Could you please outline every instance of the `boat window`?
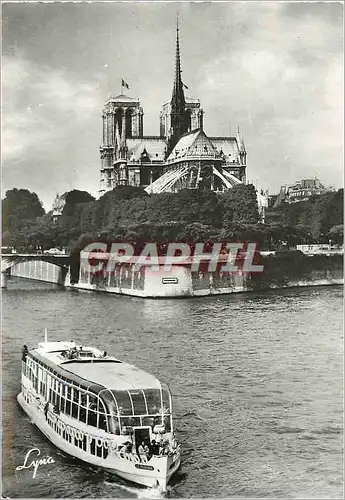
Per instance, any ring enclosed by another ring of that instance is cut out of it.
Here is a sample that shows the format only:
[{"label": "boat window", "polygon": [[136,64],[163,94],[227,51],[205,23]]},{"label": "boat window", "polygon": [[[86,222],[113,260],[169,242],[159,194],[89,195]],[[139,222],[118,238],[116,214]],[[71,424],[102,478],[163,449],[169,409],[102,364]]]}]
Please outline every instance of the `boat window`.
[{"label": "boat window", "polygon": [[88,408],[95,411],[97,410],[97,397],[93,395],[89,394],[88,397]]},{"label": "boat window", "polygon": [[104,414],[106,413],[105,410],[103,402],[100,398],[98,401],[98,409],[97,409],[100,414]]},{"label": "boat window", "polygon": [[87,423],[87,425],[91,425],[92,426],[97,427],[97,412],[94,410],[87,409],[83,407],[80,407],[80,413],[79,417],[81,422]]},{"label": "boat window", "polygon": [[100,428],[108,429],[108,432],[115,434],[120,434],[120,427],[119,422],[117,417],[118,413],[118,403],[115,397],[114,392],[106,389],[99,392],[99,414],[100,412],[99,420],[99,424],[98,424]]},{"label": "boat window", "polygon": [[169,391],[168,387],[164,384],[162,384],[162,393],[163,409],[163,413],[166,414],[170,414],[170,402]]},{"label": "boat window", "polygon": [[66,400],[64,396],[61,396],[60,399],[60,411],[63,413],[65,413],[66,405]]},{"label": "boat window", "polygon": [[67,399],[70,400],[72,399],[72,390],[71,386],[67,386]]},{"label": "boat window", "polygon": [[147,410],[144,396],[142,391],[140,390],[134,391],[136,390],[133,390],[129,391],[133,403],[134,413],[136,415],[143,415],[147,414]]},{"label": "boat window", "polygon": [[104,403],[106,409],[106,413],[108,414],[112,414],[117,415],[118,412],[117,407],[117,403],[114,396],[113,392],[107,389],[100,391],[99,395],[101,399]]},{"label": "boat window", "polygon": [[99,413],[98,418],[98,428],[103,430],[107,431],[107,416],[103,413]]},{"label": "boat window", "polygon": [[78,410],[79,402],[79,392],[77,389],[73,388],[73,395],[72,393],[73,398],[71,416],[74,418],[78,419],[78,414],[79,408]]},{"label": "boat window", "polygon": [[84,407],[79,407],[79,421],[86,423],[87,419],[87,409]]},{"label": "boat window", "polygon": [[107,423],[106,408],[104,403],[101,398],[105,396],[108,400],[112,399],[112,398],[111,394],[106,394],[110,392],[108,390],[100,391],[105,393],[105,394],[97,398],[97,411],[96,409],[97,417],[97,424],[98,428],[102,429],[107,431],[108,429]]},{"label": "boat window", "polygon": [[120,415],[132,415],[133,413],[132,405],[127,391],[111,391],[113,394],[116,400],[118,406],[118,410]]},{"label": "boat window", "polygon": [[87,412],[87,424],[94,427],[97,427],[97,412],[89,409]]},{"label": "boat window", "polygon": [[121,417],[120,419],[121,425],[121,429],[123,430],[125,426],[126,428],[139,427],[141,426],[140,417]]},{"label": "boat window", "polygon": [[155,423],[155,417],[142,417],[142,426],[149,426],[153,428],[156,424]]},{"label": "boat window", "polygon": [[113,421],[113,433],[117,435],[121,434],[120,433],[120,426],[119,419],[116,417],[112,417]]},{"label": "boat window", "polygon": [[148,414],[154,414],[152,415],[158,414],[160,413],[161,403],[161,394],[159,389],[145,389],[144,391],[147,403],[148,410]]},{"label": "boat window", "polygon": [[66,394],[65,411],[66,415],[70,415],[71,411],[71,388],[72,387],[68,386],[66,388]]},{"label": "boat window", "polygon": [[140,417],[121,417],[121,423],[122,425],[126,425],[128,427],[140,427]]},{"label": "boat window", "polygon": [[86,408],[88,407],[88,398],[87,394],[81,391],[80,392],[80,406]]},{"label": "boat window", "polygon": [[79,390],[75,388],[73,388],[73,401],[77,403],[79,403]]},{"label": "boat window", "polygon": [[79,420],[84,423],[86,423],[87,417],[87,396],[84,392],[80,391],[79,390],[80,395],[79,404]]},{"label": "boat window", "polygon": [[90,405],[91,398],[97,399],[92,396],[90,396],[83,392],[81,392],[80,398],[80,402],[79,419],[81,422],[88,423],[88,425],[92,425],[97,428],[97,404],[95,403],[91,410],[91,403]]}]

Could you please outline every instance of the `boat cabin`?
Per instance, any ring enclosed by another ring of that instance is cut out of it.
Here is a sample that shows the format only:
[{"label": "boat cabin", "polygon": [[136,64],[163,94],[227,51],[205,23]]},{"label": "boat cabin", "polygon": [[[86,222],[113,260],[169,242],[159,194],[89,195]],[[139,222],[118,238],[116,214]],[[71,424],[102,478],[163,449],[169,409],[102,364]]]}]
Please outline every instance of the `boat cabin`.
[{"label": "boat cabin", "polygon": [[73,420],[96,429],[101,432],[122,436],[130,436],[136,447],[143,441],[147,442],[173,432],[171,396],[168,386],[148,373],[94,348],[79,346],[73,342],[48,342],[39,344],[38,348],[28,352],[23,361],[23,374],[32,384],[36,393],[54,408],[54,412],[62,416],[73,425]]}]

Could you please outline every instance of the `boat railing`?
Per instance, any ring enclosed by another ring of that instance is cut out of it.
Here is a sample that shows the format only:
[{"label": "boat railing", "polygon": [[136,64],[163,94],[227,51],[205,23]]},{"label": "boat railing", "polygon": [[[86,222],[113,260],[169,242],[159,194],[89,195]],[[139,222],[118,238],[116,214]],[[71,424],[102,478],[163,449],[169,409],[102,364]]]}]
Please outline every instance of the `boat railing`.
[{"label": "boat railing", "polygon": [[125,460],[137,463],[146,463],[149,461],[145,455],[139,455],[135,453],[131,453],[125,452],[118,450],[119,445],[114,440],[84,431],[64,422],[64,421],[55,414],[48,410],[47,415],[47,419],[49,424],[57,427],[61,432],[65,432],[73,438],[80,440],[83,440],[85,436],[89,445],[94,438],[96,445],[102,447],[109,450],[112,455]]},{"label": "boat railing", "polygon": [[[95,440],[95,444],[99,447],[104,447],[108,452],[110,456],[114,456],[120,459],[129,461],[135,463],[140,463],[144,464],[148,463],[151,457],[148,458],[146,455],[139,455],[136,453],[127,452],[120,450],[122,445],[117,443],[114,439],[87,432],[63,421],[55,412],[48,410],[46,414],[46,418],[49,426],[54,427],[57,432],[66,432],[70,437],[79,440],[83,440],[85,436],[89,446],[91,445],[92,440]],[[35,406],[40,410],[43,408],[43,404],[39,397],[33,398]],[[178,452],[180,449],[180,444],[173,450],[173,454]],[[163,455],[159,454],[157,457]]]},{"label": "boat railing", "polygon": [[81,359],[87,359],[89,358],[94,359],[98,359],[102,358],[107,357],[106,351],[101,351],[95,348],[86,347],[80,346],[75,346],[67,350],[61,352],[61,356],[66,360],[73,360],[73,361]]}]

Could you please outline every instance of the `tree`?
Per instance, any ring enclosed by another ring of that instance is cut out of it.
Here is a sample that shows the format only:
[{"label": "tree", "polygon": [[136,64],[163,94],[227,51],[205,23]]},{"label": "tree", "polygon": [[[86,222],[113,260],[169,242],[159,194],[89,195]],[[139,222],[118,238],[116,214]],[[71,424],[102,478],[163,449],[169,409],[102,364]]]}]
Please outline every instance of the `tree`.
[{"label": "tree", "polygon": [[344,235],[343,231],[344,227],[343,224],[339,224],[341,225],[336,225],[331,228],[328,234],[329,234],[329,239],[339,245],[343,244],[344,240]]},{"label": "tree", "polygon": [[284,230],[288,235],[288,240],[297,243],[326,243],[330,237],[329,232],[332,227],[343,223],[343,190],[341,189],[336,192],[328,192],[321,195],[315,195],[305,201],[291,204],[285,203],[268,211],[266,215],[266,222],[275,230],[281,231]]},{"label": "tree", "polygon": [[78,205],[81,204],[93,202],[95,201],[95,198],[87,192],[78,190],[73,190],[68,192],[65,198],[65,203],[62,214],[62,217],[73,216],[76,209],[78,209]]},{"label": "tree", "polygon": [[325,208],[324,215],[322,222],[322,229],[324,233],[328,233],[332,227],[342,225],[343,223],[344,198],[343,189],[339,189],[336,193],[332,193],[333,195],[329,199],[327,204]]},{"label": "tree", "polygon": [[16,188],[7,191],[5,197],[2,201],[2,225],[3,231],[18,232],[23,227],[24,221],[33,220],[44,215],[45,211],[36,193],[28,191],[27,189],[17,189]]},{"label": "tree", "polygon": [[220,202],[223,212],[223,227],[226,227],[232,224],[254,224],[258,223],[259,219],[256,189],[252,184],[245,185],[243,184],[239,184],[220,195]]}]

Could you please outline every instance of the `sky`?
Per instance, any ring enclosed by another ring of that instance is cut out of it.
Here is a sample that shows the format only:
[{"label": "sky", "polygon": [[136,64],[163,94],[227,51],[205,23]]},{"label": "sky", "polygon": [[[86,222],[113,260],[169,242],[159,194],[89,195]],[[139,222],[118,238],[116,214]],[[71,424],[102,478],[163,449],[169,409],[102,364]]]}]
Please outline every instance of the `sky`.
[{"label": "sky", "polygon": [[175,18],[179,12],[181,56],[184,83],[188,85],[187,96],[200,99],[204,113],[204,130],[210,136],[235,134],[239,125],[248,151],[247,178],[259,187],[275,194],[283,184],[317,176],[324,185],[338,188],[343,186],[343,7],[341,3],[216,2],[135,2],[25,3],[2,3],[3,32],[2,61],[2,176],[3,192],[14,187],[36,192],[48,211],[56,194],[75,189],[85,190],[96,196],[99,188],[100,168],[101,112],[107,97],[120,94],[122,77],[130,86],[127,95],[140,98],[144,113],[144,135],[159,135],[159,113],[164,102],[171,98],[175,51]]}]

